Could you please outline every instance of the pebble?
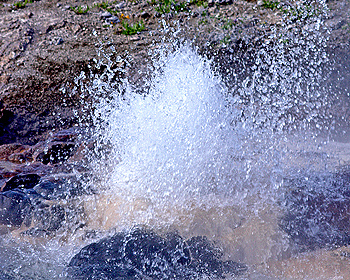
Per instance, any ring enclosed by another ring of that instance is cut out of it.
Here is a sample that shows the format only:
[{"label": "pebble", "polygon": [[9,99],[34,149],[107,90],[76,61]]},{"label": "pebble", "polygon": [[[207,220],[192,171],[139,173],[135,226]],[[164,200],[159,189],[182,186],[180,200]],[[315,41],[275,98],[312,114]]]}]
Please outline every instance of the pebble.
[{"label": "pebble", "polygon": [[112,16],[106,19],[107,24],[108,23],[110,23],[115,24],[120,22],[119,18],[116,16]]},{"label": "pebble", "polygon": [[107,18],[112,17],[112,14],[109,12],[104,12],[102,13],[101,14],[101,18]]},{"label": "pebble", "polygon": [[64,43],[64,40],[62,38],[58,38],[55,43],[55,45],[60,45]]},{"label": "pebble", "polygon": [[121,2],[115,5],[116,10],[117,9],[122,9],[126,6],[125,2]]}]

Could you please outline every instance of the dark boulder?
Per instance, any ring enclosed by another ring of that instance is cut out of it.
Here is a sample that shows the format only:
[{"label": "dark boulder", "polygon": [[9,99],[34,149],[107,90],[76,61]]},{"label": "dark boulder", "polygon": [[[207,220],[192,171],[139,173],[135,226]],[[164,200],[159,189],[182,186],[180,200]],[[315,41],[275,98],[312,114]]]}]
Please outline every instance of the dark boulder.
[{"label": "dark boulder", "polygon": [[89,184],[90,180],[89,177],[79,176],[67,176],[59,179],[49,178],[43,180],[38,184],[33,189],[44,198],[48,200],[66,199],[85,194],[90,194],[94,193]]},{"label": "dark boulder", "polygon": [[65,142],[61,143],[55,143],[50,146],[47,151],[43,152],[37,156],[36,160],[41,162],[45,164],[52,164],[63,163],[73,155],[76,149],[76,148],[74,143],[68,143]]},{"label": "dark boulder", "polygon": [[23,222],[26,217],[28,217],[31,212],[32,208],[31,202],[29,198],[25,193],[18,190],[11,191],[0,192],[0,224],[7,225],[16,226],[20,226]]},{"label": "dark boulder", "polygon": [[39,183],[41,177],[39,175],[35,174],[27,174],[23,175],[17,175],[8,180],[2,190],[3,191],[7,191],[12,190],[16,188],[25,189],[30,189],[34,187],[35,185]]},{"label": "dark boulder", "polygon": [[128,232],[123,232],[91,244],[85,247],[76,255],[72,259],[69,265],[69,271],[70,279],[125,279],[193,279],[200,275],[215,276],[223,279],[226,273],[237,275],[244,273],[247,269],[245,265],[230,261],[222,261],[217,249],[204,237],[199,237],[193,238],[186,242],[177,233],[171,233],[164,237],[158,235],[152,231],[138,228]]},{"label": "dark boulder", "polygon": [[301,250],[313,250],[319,248],[332,248],[350,244],[350,170],[345,172],[333,174],[308,174],[294,178],[289,180],[287,185],[290,190],[285,196],[284,204],[285,214],[281,220],[280,225],[283,230],[288,233],[293,242],[298,245]]}]

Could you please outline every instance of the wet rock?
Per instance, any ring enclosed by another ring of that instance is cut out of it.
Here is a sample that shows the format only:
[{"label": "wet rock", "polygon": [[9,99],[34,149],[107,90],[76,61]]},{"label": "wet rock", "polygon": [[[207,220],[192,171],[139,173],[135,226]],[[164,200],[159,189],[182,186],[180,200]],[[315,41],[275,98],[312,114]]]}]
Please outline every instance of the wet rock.
[{"label": "wet rock", "polygon": [[45,199],[48,200],[57,199],[66,197],[64,189],[63,191],[61,185],[55,183],[50,181],[43,181],[34,187],[34,190],[41,196]]},{"label": "wet rock", "polygon": [[38,230],[46,232],[51,232],[57,230],[62,227],[63,223],[65,222],[65,218],[66,214],[65,209],[60,205],[50,205],[43,203],[41,203],[37,205],[33,211],[33,221],[35,225],[35,229]]},{"label": "wet rock", "polygon": [[67,129],[61,130],[57,132],[52,135],[52,141],[56,141],[63,142],[75,140],[78,135],[78,130],[73,127]]},{"label": "wet rock", "polygon": [[50,147],[46,151],[39,154],[36,158],[37,161],[40,161],[45,164],[52,164],[61,163],[65,161],[74,154],[75,148],[75,144],[73,143],[59,143],[55,142],[57,143],[51,143]]},{"label": "wet rock", "polygon": [[299,246],[300,250],[312,250],[325,247],[332,248],[350,244],[350,170],[341,173],[331,174],[306,174],[298,178],[290,179],[287,186],[292,189],[285,197],[284,205],[285,209],[285,214],[281,220],[280,225],[283,230],[288,233],[295,244]]},{"label": "wet rock", "polygon": [[231,261],[225,262],[221,260],[214,247],[206,238],[202,237],[194,238],[186,242],[177,233],[171,233],[164,237],[158,235],[152,231],[143,229],[135,229],[130,232],[123,232],[91,244],[85,247],[76,255],[72,259],[69,265],[69,271],[70,279],[193,279],[199,276],[214,276],[223,278],[225,273],[230,273],[236,275],[242,274],[248,268],[244,265],[240,264]]},{"label": "wet rock", "polygon": [[85,192],[81,183],[75,180],[71,181],[68,179],[65,180],[57,180],[49,181],[51,180],[46,180],[40,183],[34,187],[34,190],[39,194],[45,199],[50,200],[65,199],[84,194]]},{"label": "wet rock", "polygon": [[14,121],[15,117],[14,113],[8,110],[2,109],[1,108],[0,117],[0,143],[10,143],[15,141],[16,137],[16,133],[12,130],[10,126],[13,121]]},{"label": "wet rock", "polygon": [[16,278],[14,278],[11,276],[10,276],[4,272],[0,270],[0,279],[3,280],[13,280]]},{"label": "wet rock", "polygon": [[8,160],[12,161],[11,159],[11,155],[16,154],[21,154],[28,150],[28,146],[17,143],[12,143],[10,144],[5,144],[0,146],[0,160]]},{"label": "wet rock", "polygon": [[14,190],[12,191],[0,192],[0,223],[4,225],[18,226],[22,225],[23,221],[29,215],[31,211],[31,203],[29,197],[24,193],[19,190]]},{"label": "wet rock", "polygon": [[16,188],[25,189],[30,189],[34,187],[35,185],[39,183],[41,177],[39,175],[35,174],[27,174],[23,175],[17,175],[13,177],[8,181],[7,181],[5,185],[1,191],[7,191],[12,190]]}]

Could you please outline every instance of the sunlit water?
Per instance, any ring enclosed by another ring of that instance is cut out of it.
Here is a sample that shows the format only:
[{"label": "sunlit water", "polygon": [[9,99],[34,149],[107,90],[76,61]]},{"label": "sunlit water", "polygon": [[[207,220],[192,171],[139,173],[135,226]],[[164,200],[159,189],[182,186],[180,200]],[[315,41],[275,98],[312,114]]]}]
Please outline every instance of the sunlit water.
[{"label": "sunlit water", "polygon": [[66,264],[83,246],[96,240],[83,238],[85,232],[97,232],[96,238],[112,232],[143,224],[159,231],[177,230],[184,238],[203,234],[222,247],[226,258],[245,263],[250,267],[243,279],[348,279],[350,262],[337,251],[320,250],[307,253],[296,253],[288,237],[279,227],[279,220],[283,214],[281,202],[287,190],[283,182],[287,178],[310,172],[328,173],[350,164],[350,144],[331,137],[338,120],[332,120],[333,105],[329,90],[323,85],[322,72],[327,59],[322,50],[316,52],[310,38],[309,48],[288,49],[291,54],[286,58],[282,51],[284,47],[279,45],[273,50],[266,47],[257,52],[256,61],[249,76],[239,80],[231,68],[227,75],[214,71],[213,63],[186,44],[167,52],[162,46],[152,61],[152,70],[141,89],[125,80],[120,83],[112,83],[113,71],[91,77],[91,84],[87,86],[87,93],[96,97],[94,101],[92,137],[97,147],[96,155],[91,158],[91,167],[97,177],[97,194],[79,198],[79,204],[84,206],[87,226],[72,233],[60,232],[52,239],[19,236],[18,229],[0,240],[0,258],[1,268],[20,279],[64,279]]}]

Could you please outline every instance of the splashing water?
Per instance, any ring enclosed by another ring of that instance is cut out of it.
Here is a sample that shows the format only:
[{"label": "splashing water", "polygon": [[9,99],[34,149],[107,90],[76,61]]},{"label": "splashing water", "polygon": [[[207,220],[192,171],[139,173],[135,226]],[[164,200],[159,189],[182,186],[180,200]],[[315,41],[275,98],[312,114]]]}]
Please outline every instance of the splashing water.
[{"label": "splashing water", "polygon": [[[51,276],[56,279],[64,279],[64,265],[53,268],[53,264],[66,263],[86,241],[80,240],[84,230],[100,232],[102,237],[105,232],[123,229],[142,224],[160,230],[177,230],[184,238],[199,235],[204,235],[220,244],[224,249],[226,258],[246,263],[251,267],[248,279],[276,279],[260,277],[267,275],[290,279],[333,276],[332,272],[324,272],[320,263],[323,258],[333,262],[332,255],[323,251],[319,254],[293,258],[293,249],[287,235],[278,225],[283,212],[281,202],[289,188],[285,184],[285,178],[296,176],[307,176],[308,172],[327,175],[339,167],[350,163],[349,143],[330,141],[331,132],[334,127],[332,101],[338,98],[327,90],[323,68],[328,58],[313,37],[305,40],[309,33],[299,40],[287,33],[292,41],[290,45],[265,43],[257,49],[250,67],[244,75],[233,64],[237,52],[225,56],[228,71],[213,71],[215,63],[185,44],[170,52],[160,47],[151,62],[150,73],[145,73],[144,84],[140,86],[132,85],[128,80],[115,80],[116,72],[107,61],[106,70],[103,74],[94,75],[85,87],[87,95],[94,100],[92,114],[93,127],[91,135],[95,142],[95,153],[89,158],[91,169],[98,175],[97,194],[83,197],[82,202],[87,217],[85,228],[68,237],[64,233],[44,245],[25,243],[15,246],[0,243],[0,250],[12,253],[5,248],[12,246],[14,254],[28,255],[29,262],[43,267],[43,272],[34,272],[44,277],[55,271]],[[23,277],[39,277],[24,263],[18,270]],[[76,79],[79,84],[83,84],[87,77],[82,75]],[[305,268],[304,261],[311,263],[310,268]],[[62,246],[60,239],[69,240]],[[14,261],[5,270],[12,269]],[[37,254],[25,252],[33,249]],[[42,261],[47,255],[50,261]]]},{"label": "splashing water", "polygon": [[[282,55],[274,57],[267,53],[281,53],[280,45],[275,51],[269,49],[261,50],[257,58],[261,67],[253,66],[254,75],[233,86],[223,82],[220,74],[214,72],[210,61],[197,53],[190,46],[182,46],[171,52],[161,52],[154,64],[152,75],[141,88],[135,88],[127,82],[117,89],[110,87],[106,90],[106,82],[101,87],[101,80],[95,81],[91,92],[107,92],[108,98],[99,99],[95,121],[100,127],[99,133],[100,145],[108,148],[108,159],[102,159],[104,165],[107,161],[111,171],[104,183],[107,192],[91,208],[104,218],[98,223],[91,221],[93,227],[101,228],[129,227],[136,224],[145,224],[155,227],[166,228],[173,227],[186,237],[198,234],[209,236],[224,245],[228,257],[251,264],[277,259],[290,254],[290,245],[285,233],[278,226],[278,220],[281,215],[279,204],[285,191],[283,178],[297,174],[302,170],[316,170],[322,173],[332,171],[337,167],[339,160],[348,161],[348,153],[344,153],[343,147],[330,142],[328,137],[330,128],[329,113],[332,103],[322,85],[322,72],[319,68],[327,59],[321,51],[315,55],[307,65],[300,62],[281,60]],[[269,68],[261,62],[270,56]],[[302,51],[298,46],[297,53]]]},{"label": "splashing water", "polygon": [[232,158],[240,145],[240,141],[231,124],[236,118],[235,112],[230,111],[224,99],[225,88],[210,70],[208,63],[193,52],[188,48],[182,48],[167,57],[161,72],[155,74],[152,80],[148,94],[144,96],[135,94],[129,87],[123,97],[120,105],[114,105],[117,109],[111,114],[109,124],[110,142],[120,157],[120,163],[116,166],[111,179],[111,183],[115,192],[140,194],[158,199],[177,199],[182,200],[189,195],[196,196],[202,193],[209,193],[215,190],[221,192],[229,190],[234,169]]}]

